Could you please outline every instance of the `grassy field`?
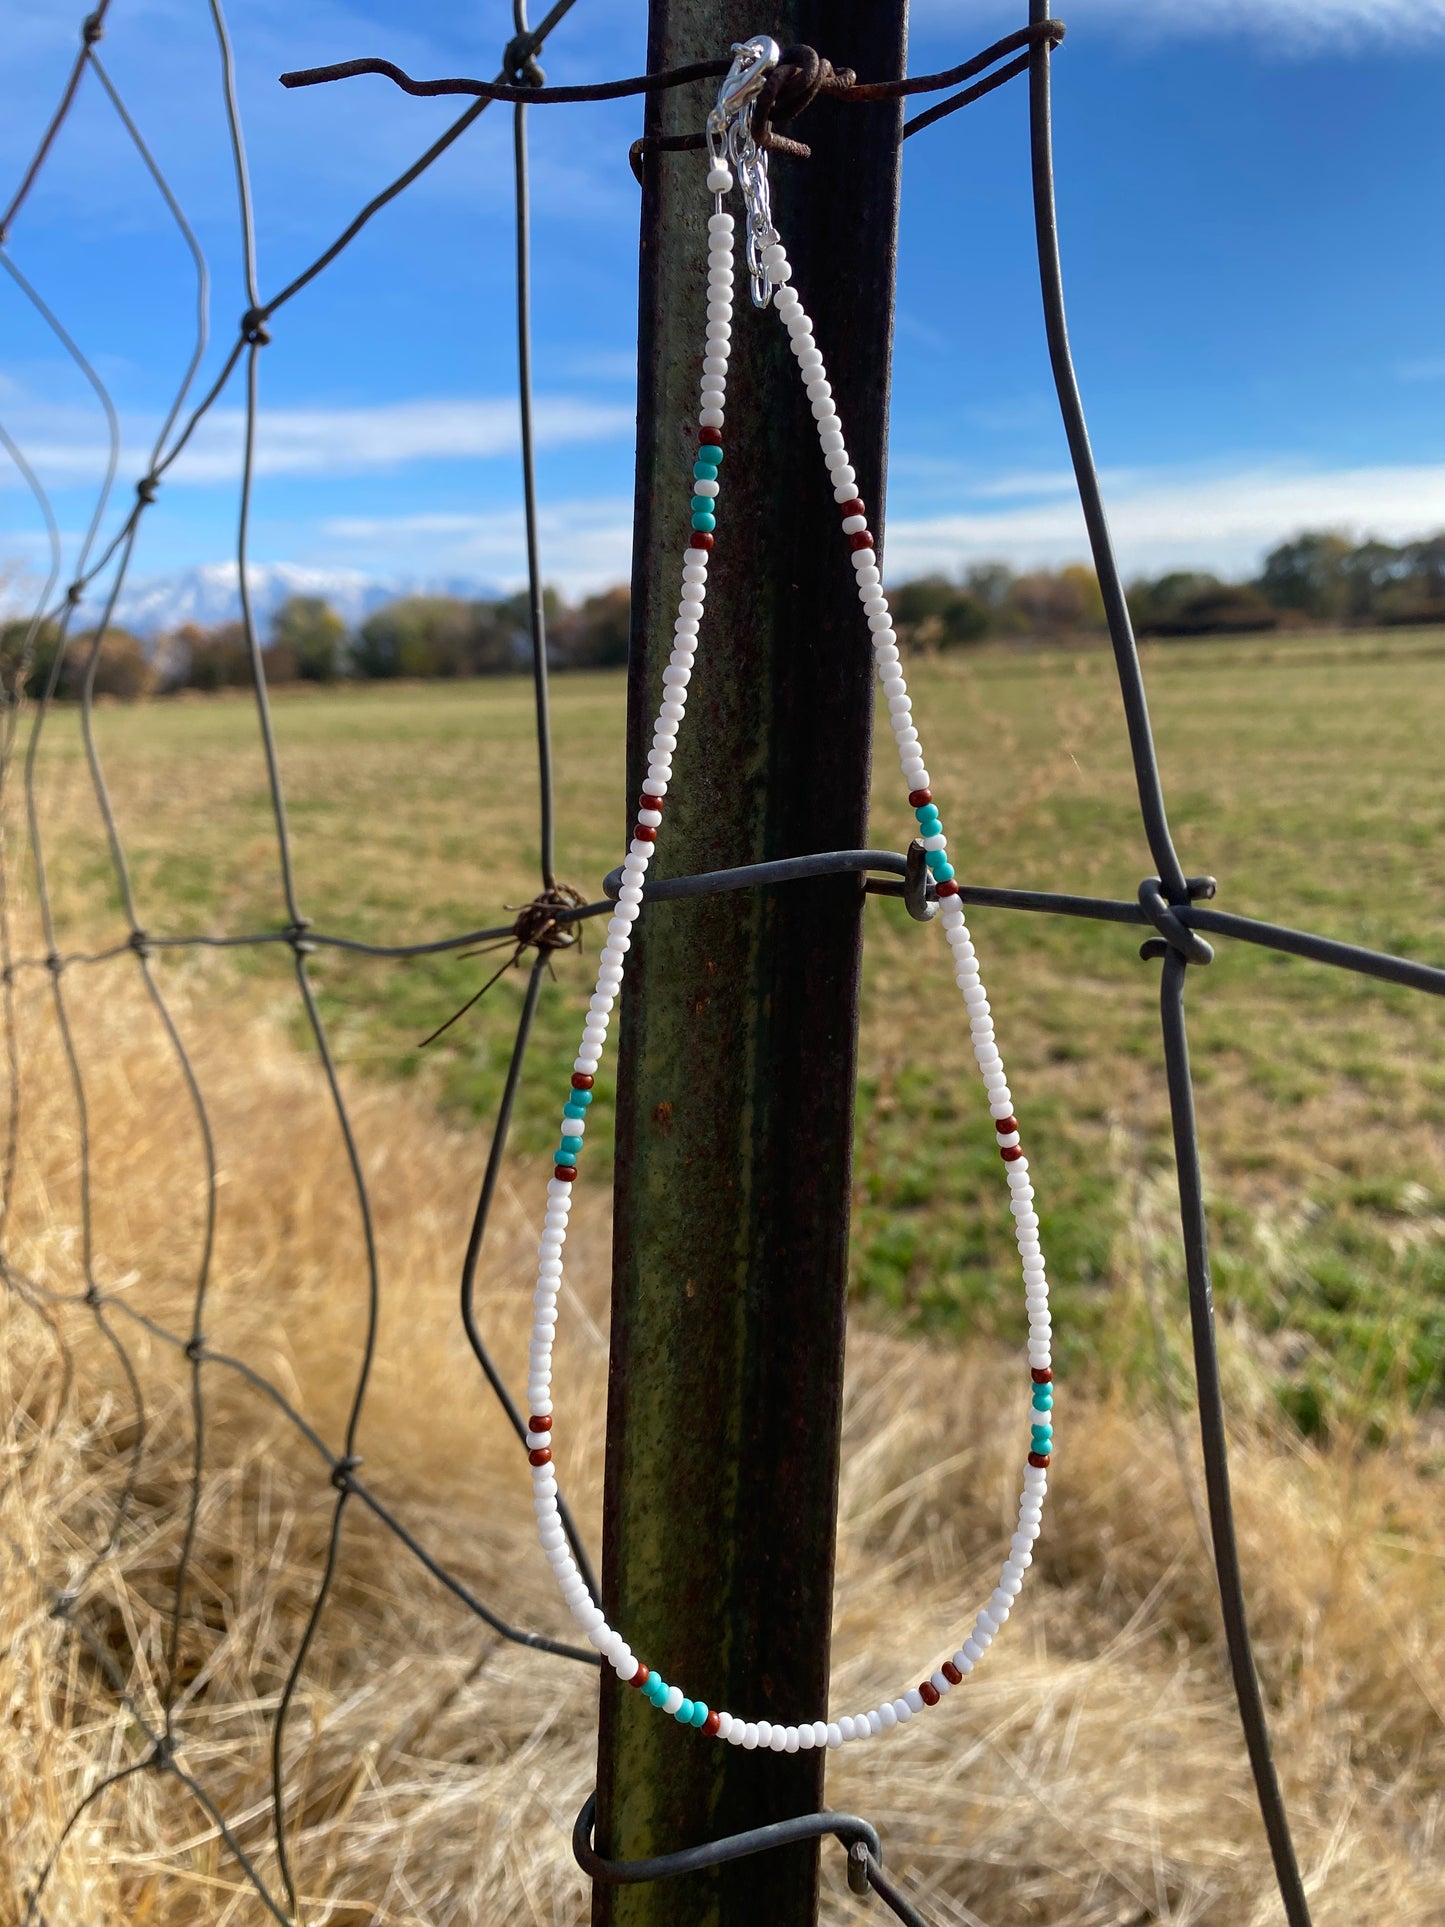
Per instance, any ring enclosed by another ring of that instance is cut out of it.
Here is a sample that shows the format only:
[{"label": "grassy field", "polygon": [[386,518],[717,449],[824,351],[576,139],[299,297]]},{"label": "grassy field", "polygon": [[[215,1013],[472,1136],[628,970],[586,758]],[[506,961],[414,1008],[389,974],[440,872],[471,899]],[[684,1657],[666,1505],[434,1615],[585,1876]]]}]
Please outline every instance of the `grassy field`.
[{"label": "grassy field", "polygon": [[[921,1730],[829,1771],[829,1803],[867,1812],[939,1927],[1279,1927],[1222,1661],[1189,1414],[1186,1325],[1155,1010],[1158,971],[1124,929],[983,911],[973,920],[1045,1206],[1069,1412],[1035,1578],[987,1670]],[[1437,1002],[1223,943],[1190,993],[1245,1572],[1275,1743],[1318,1927],[1445,1919],[1445,1515],[1440,1363],[1445,1344],[1445,1067]],[[923,1048],[927,1023],[952,997],[942,943],[878,900],[870,904],[834,1677],[837,1712],[935,1662],[991,1579],[1008,1526],[1017,1332],[996,1166],[982,1109]],[[580,1927],[588,1906],[565,1836],[593,1772],[592,1679],[494,1639],[426,1581],[353,1506],[332,1602],[310,1654],[287,1744],[288,1822],[307,1927]],[[323,952],[314,960],[374,1204],[382,1293],[380,1345],[361,1440],[369,1483],[468,1584],[520,1623],[563,1630],[535,1550],[525,1478],[458,1333],[454,1281],[519,993],[510,979],[431,1051],[416,1045],[478,982],[487,960],[383,963]],[[1174,824],[1187,869],[1217,874],[1222,905],[1429,958],[1445,956],[1439,637],[1169,646],[1147,662]],[[359,1359],[365,1270],[345,1159],[282,949],[166,954],[157,964],[210,1103],[221,1181],[209,1342],[269,1373],[334,1441]],[[498,922],[534,889],[529,689],[506,682],[283,695],[275,704],[304,910],[320,927],[385,941]],[[137,1429],[117,1360],[83,1307],[59,1314],[76,1374],[31,1309],[0,1294],[0,1921],[10,1927],[80,1797],[138,1756],[135,1726],[48,1607],[106,1537]],[[179,1652],[182,1752],[274,1887],[266,1770],[271,1717],[310,1602],[335,1500],[322,1470],[244,1382],[210,1368],[205,1480]],[[912,680],[967,876],[1130,897],[1146,871],[1107,658],[1037,651],[922,664]],[[253,711],[239,698],[102,710],[96,726],[150,931],[274,928],[283,919]],[[135,1311],[184,1327],[203,1233],[201,1163],[182,1085],[127,957],[65,976],[88,1091],[96,1276]],[[88,1808],[57,1862],[41,1917],[53,1927],[247,1927],[266,1918],[210,1824],[171,1778],[138,1772]],[[84,1584],[83,1622],[153,1718],[163,1681],[191,1446],[187,1380],[176,1356],[116,1313],[145,1389],[149,1428],[126,1533]],[[22,1149],[5,1242],[17,1271],[64,1291],[82,1283],[77,1130],[42,970],[17,973]],[[558,1070],[572,1055],[589,960],[565,955],[548,990],[481,1282],[480,1311],[510,1376],[520,1378],[535,1210]],[[582,676],[557,689],[561,874],[593,896],[623,836],[620,679]],[[72,714],[53,717],[37,781],[61,951],[93,951],[124,935]],[[562,1472],[595,1541],[605,1377],[606,1182],[583,1187],[561,1364],[576,1411]],[[871,841],[898,847],[909,823],[889,771],[881,771]],[[25,862],[12,908],[18,952],[42,949]],[[827,1927],[870,1920],[826,1861]]]},{"label": "grassy field", "polygon": [[[1445,1335],[1442,1011],[1432,1000],[1242,946],[1221,945],[1217,964],[1191,982],[1192,1031],[1222,1311],[1241,1397],[1274,1396],[1306,1432],[1333,1423],[1384,1430],[1436,1400]],[[1147,665],[1174,828],[1187,870],[1219,877],[1221,906],[1423,957],[1445,956],[1445,805],[1436,750],[1445,721],[1445,645],[1430,635],[1156,646]],[[1158,973],[1121,928],[982,910],[973,920],[1041,1188],[1065,1363],[1181,1392],[1181,1294],[1155,1001]],[[280,695],[276,711],[303,909],[322,929],[398,942],[500,922],[533,892],[536,844],[530,687],[504,681]],[[889,903],[870,906],[853,1267],[859,1301],[927,1328],[1018,1338],[991,1141],[981,1104],[958,1103],[966,1056],[917,1047],[934,1012],[954,1008],[943,946]],[[979,881],[1130,897],[1151,868],[1136,819],[1119,705],[1105,651],[980,654],[918,666],[916,700],[964,875]],[[240,698],[103,710],[97,724],[144,924],[153,931],[261,929],[284,921],[253,712]],[[321,953],[314,967],[343,1062],[365,1076],[419,1080],[453,1115],[486,1119],[499,1093],[520,987],[509,981],[427,1053],[417,1043],[479,985],[488,960],[428,959],[400,965]],[[563,681],[556,702],[560,874],[594,898],[623,843],[622,681],[605,674]],[[44,741],[39,774],[62,951],[100,948],[122,929],[72,715],[57,714]],[[558,1073],[572,1057],[590,964],[569,956],[545,995],[514,1145],[522,1155],[547,1147]],[[162,970],[228,998],[239,974],[255,998],[287,995],[289,958],[275,951],[169,959]],[[900,848],[910,823],[892,769],[878,771],[871,841]]]}]

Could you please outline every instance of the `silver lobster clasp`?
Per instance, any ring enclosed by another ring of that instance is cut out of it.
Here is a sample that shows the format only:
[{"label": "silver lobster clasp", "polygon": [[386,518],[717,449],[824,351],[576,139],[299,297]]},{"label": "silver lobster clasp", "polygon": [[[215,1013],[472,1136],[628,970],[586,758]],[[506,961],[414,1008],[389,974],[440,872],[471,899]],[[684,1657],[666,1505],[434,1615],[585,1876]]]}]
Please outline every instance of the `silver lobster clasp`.
[{"label": "silver lobster clasp", "polygon": [[743,194],[747,217],[746,251],[753,303],[760,309],[768,306],[774,290],[761,258],[765,248],[777,239],[771,223],[767,154],[758,147],[752,132],[752,110],[767,78],[782,56],[775,40],[761,34],[745,42],[732,44],[733,62],[720,87],[715,105],[708,115],[706,137],[711,163],[730,167]]},{"label": "silver lobster clasp", "polygon": [[759,35],[743,43],[733,43],[731,50],[734,56],[732,65],[720,86],[715,104],[709,115],[707,130],[709,148],[714,160],[725,159],[729,127],[757,97],[770,71],[777,66],[781,56],[779,45],[771,37]]}]

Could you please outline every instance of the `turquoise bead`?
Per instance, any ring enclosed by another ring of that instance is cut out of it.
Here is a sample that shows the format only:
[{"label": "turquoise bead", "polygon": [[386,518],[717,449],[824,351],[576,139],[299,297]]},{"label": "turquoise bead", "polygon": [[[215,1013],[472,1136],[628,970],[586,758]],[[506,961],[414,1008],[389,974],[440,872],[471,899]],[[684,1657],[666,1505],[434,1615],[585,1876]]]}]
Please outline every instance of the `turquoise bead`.
[{"label": "turquoise bead", "polygon": [[1052,1436],[1052,1428],[1048,1425],[1036,1425],[1031,1428],[1031,1434],[1034,1450],[1040,1452],[1047,1452]]},{"label": "turquoise bead", "polygon": [[936,881],[940,882],[953,880],[956,874],[954,867],[945,860],[932,866],[932,872]]},{"label": "turquoise bead", "polygon": [[675,1710],[674,1717],[679,1724],[691,1725],[694,1708],[694,1703],[685,1697]]},{"label": "turquoise bead", "polygon": [[554,1165],[575,1166],[577,1162],[577,1153],[575,1147],[577,1140],[569,1139],[564,1142],[554,1155]]},{"label": "turquoise bead", "polygon": [[694,464],[693,475],[696,480],[715,481],[718,476],[718,466],[710,460],[700,459]]},{"label": "turquoise bead", "polygon": [[693,1703],[691,1723],[696,1728],[701,1728],[707,1720],[709,1711],[705,1702],[699,1700]]},{"label": "turquoise bead", "polygon": [[691,508],[694,514],[703,513],[712,514],[714,498],[703,496],[694,496],[691,500]]},{"label": "turquoise bead", "polygon": [[564,1108],[564,1116],[581,1121],[585,1120],[586,1114],[585,1107],[579,1106],[570,1101]]},{"label": "turquoise bead", "polygon": [[642,1690],[654,1706],[660,1706],[670,1690],[667,1684],[658,1673],[654,1672],[649,1677]]},{"label": "turquoise bead", "polygon": [[916,807],[915,814],[921,826],[931,823],[942,823],[937,807],[930,803]]},{"label": "turquoise bead", "polygon": [[568,1103],[582,1106],[584,1110],[592,1103],[594,1095],[592,1090],[574,1090],[569,1095]]},{"label": "turquoise bead", "polygon": [[718,443],[707,443],[699,446],[698,453],[698,461],[710,463],[715,467],[720,465],[723,459],[723,449]]},{"label": "turquoise bead", "polygon": [[1035,1388],[1033,1395],[1033,1410],[1048,1412],[1052,1407],[1053,1399],[1051,1387],[1046,1386]]},{"label": "turquoise bead", "polygon": [[699,512],[694,512],[691,519],[693,530],[712,533],[716,526],[715,518],[711,513]]}]

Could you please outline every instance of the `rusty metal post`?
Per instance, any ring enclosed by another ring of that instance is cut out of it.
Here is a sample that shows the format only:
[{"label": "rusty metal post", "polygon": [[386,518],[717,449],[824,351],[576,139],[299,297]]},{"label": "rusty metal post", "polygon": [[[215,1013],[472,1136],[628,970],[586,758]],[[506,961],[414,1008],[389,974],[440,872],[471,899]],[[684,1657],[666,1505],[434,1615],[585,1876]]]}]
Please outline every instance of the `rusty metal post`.
[{"label": "rusty metal post", "polygon": [[[638,923],[621,1011],[614,1266],[603,1560],[607,1614],[648,1662],[708,1704],[786,1723],[817,1716],[826,1704],[838,1467],[862,895],[858,877],[837,877],[742,895],[651,905]],[[872,655],[806,399],[780,322],[753,310],[739,276],[719,518],[703,632],[655,875],[666,876],[863,843],[868,785]],[[818,103],[790,130],[813,145],[813,159],[772,158],[775,214],[825,355],[874,531],[880,532],[893,300],[901,106]],[[695,439],[708,212],[700,154],[665,154],[645,162],[640,299],[640,396],[628,737],[630,791],[639,791],[675,610]],[[676,1726],[603,1671],[596,1845],[606,1857],[649,1856],[818,1808],[824,1756],[748,1754]],[[810,46],[871,80],[903,72],[907,0],[651,0],[649,67],[713,58],[756,32]],[[593,1920],[606,1927],[805,1927],[817,1914],[817,1845],[808,1843],[659,1884],[596,1889]],[[653,97],[648,132],[700,131],[713,91],[706,84]]]}]

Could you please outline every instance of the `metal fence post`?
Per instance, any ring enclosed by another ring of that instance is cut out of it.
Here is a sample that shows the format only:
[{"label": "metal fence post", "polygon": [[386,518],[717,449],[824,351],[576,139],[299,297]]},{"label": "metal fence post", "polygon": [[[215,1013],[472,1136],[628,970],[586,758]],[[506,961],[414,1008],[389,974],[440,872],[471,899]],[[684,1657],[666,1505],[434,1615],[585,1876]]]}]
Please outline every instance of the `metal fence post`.
[{"label": "metal fence post", "polygon": [[[649,908],[639,923],[621,1014],[614,1277],[603,1554],[606,1609],[639,1653],[708,1704],[788,1723],[819,1716],[826,1702],[837,1483],[862,890],[857,876]],[[866,819],[872,658],[808,405],[781,324],[751,308],[743,274],[738,286],[718,530],[704,628],[656,875],[691,872],[861,843]],[[820,98],[796,129],[814,158],[773,158],[775,212],[824,351],[875,532],[879,532],[892,322],[901,103],[842,109]],[[639,427],[628,736],[630,791],[638,791],[675,613],[695,435],[708,212],[701,155],[650,156],[642,210]],[[824,1756],[746,1754],[667,1721],[603,1670],[597,1847],[609,1856],[651,1855],[817,1808]],[[878,79],[903,72],[907,0],[652,0],[649,68],[725,55],[731,42],[764,30]],[[668,1882],[596,1891],[594,1922],[800,1926],[816,1917],[817,1847],[813,1842]],[[706,84],[653,97],[649,133],[700,131],[714,88]]]}]

